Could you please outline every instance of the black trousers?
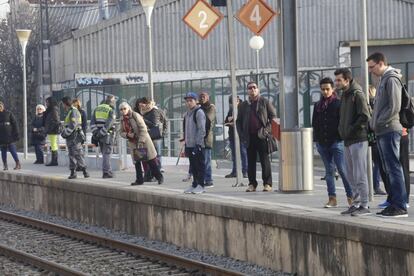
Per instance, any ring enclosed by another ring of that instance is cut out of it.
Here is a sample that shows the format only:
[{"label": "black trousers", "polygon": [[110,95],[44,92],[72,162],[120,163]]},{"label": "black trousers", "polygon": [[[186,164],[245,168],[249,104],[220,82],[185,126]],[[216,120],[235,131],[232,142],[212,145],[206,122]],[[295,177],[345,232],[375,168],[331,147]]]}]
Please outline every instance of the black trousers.
[{"label": "black trousers", "polygon": [[268,185],[272,186],[272,181],[271,166],[268,152],[267,148],[267,142],[264,140],[258,138],[257,134],[255,135],[250,134],[249,145],[247,149],[248,163],[248,173],[249,185],[253,185],[254,187],[258,187],[258,183],[256,179],[256,170],[257,154],[258,154],[262,169],[262,173],[263,185],[269,184]]},{"label": "black trousers", "polygon": [[196,150],[196,148],[192,148],[186,147],[185,149],[185,153],[188,158],[189,158],[190,166],[191,173],[193,174],[193,181],[192,185],[194,188],[198,185],[204,187],[205,170],[204,151],[204,147],[200,150]]},{"label": "black trousers", "polygon": [[405,182],[406,191],[407,195],[407,204],[409,201],[410,187],[410,183],[409,162],[409,140],[408,135],[406,135],[401,137],[400,144],[400,162],[402,166]]},{"label": "black trousers", "polygon": [[[158,180],[162,178],[162,175],[158,166],[158,164],[156,158],[153,159],[146,162],[150,168],[150,170],[153,176]],[[137,182],[144,182],[143,175],[143,173],[141,161],[135,161],[136,179]]]}]

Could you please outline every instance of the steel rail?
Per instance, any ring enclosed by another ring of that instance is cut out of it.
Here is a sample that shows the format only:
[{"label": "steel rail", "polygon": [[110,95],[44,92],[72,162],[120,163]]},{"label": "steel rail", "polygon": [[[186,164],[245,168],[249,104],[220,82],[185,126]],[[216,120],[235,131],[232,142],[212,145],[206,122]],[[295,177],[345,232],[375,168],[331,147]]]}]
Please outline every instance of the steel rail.
[{"label": "steel rail", "polygon": [[161,261],[174,266],[182,267],[192,272],[203,273],[214,276],[228,276],[245,275],[241,273],[216,266],[193,260],[183,257],[169,254],[156,250],[151,249],[141,246],[115,240],[103,237],[75,229],[35,219],[27,217],[4,211],[0,211],[0,219],[22,224],[53,233],[58,234],[86,242],[98,245],[112,249],[124,251],[135,255],[144,256],[154,260]]},{"label": "steel rail", "polygon": [[56,273],[63,276],[84,276],[89,275],[59,264],[43,259],[31,254],[0,244],[0,254],[5,256],[33,266],[47,271]]}]

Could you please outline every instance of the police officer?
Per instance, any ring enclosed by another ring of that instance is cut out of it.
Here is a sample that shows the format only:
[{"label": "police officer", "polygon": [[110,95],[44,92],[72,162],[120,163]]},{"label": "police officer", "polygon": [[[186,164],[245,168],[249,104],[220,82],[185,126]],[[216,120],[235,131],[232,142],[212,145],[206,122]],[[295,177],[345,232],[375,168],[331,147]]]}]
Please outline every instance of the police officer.
[{"label": "police officer", "polygon": [[112,151],[112,147],[114,135],[114,126],[113,126],[115,119],[114,109],[115,103],[115,98],[113,95],[109,95],[103,103],[96,107],[93,113],[91,120],[91,127],[93,143],[99,145],[103,158],[102,168],[103,170],[103,178],[112,178],[113,176],[110,160]]},{"label": "police officer", "polygon": [[72,101],[70,97],[64,97],[62,101],[64,108],[67,113],[66,117],[64,121],[64,129],[61,134],[62,138],[66,139],[66,142],[68,149],[70,163],[69,166],[71,173],[68,179],[73,179],[77,178],[76,169],[78,166],[83,172],[83,174],[86,179],[90,176],[86,170],[86,166],[83,151],[82,143],[84,142],[85,138],[81,128],[82,124],[82,120],[81,115],[77,108],[72,105]]}]

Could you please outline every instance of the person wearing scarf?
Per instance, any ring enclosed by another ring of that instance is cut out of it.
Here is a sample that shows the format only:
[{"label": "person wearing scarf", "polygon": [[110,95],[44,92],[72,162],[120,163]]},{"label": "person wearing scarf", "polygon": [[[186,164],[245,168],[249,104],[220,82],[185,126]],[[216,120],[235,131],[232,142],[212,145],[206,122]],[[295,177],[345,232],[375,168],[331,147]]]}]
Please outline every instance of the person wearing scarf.
[{"label": "person wearing scarf", "polygon": [[325,178],[327,185],[328,197],[329,197],[328,201],[325,205],[325,208],[337,207],[336,191],[335,184],[335,165],[342,179],[342,181],[346,192],[348,205],[351,205],[352,201],[352,189],[345,175],[344,144],[338,132],[340,104],[341,104],[334,91],[334,81],[330,78],[325,78],[320,81],[320,85],[322,97],[315,105],[312,120],[313,134],[317,149],[325,166],[326,174]]},{"label": "person wearing scarf", "polygon": [[[142,116],[138,113],[132,110],[128,103],[122,102],[119,107],[122,116],[121,121],[121,125],[120,136],[128,140],[128,143],[135,166],[136,174],[136,180],[130,184],[133,185],[141,185],[144,183],[142,166],[142,161],[146,161],[149,166],[153,176],[158,180],[158,184],[163,184],[164,179],[157,164],[156,158],[157,154],[153,143],[150,137],[145,123]],[[138,149],[146,152],[146,156],[145,160],[138,160],[136,155],[134,154]]]}]

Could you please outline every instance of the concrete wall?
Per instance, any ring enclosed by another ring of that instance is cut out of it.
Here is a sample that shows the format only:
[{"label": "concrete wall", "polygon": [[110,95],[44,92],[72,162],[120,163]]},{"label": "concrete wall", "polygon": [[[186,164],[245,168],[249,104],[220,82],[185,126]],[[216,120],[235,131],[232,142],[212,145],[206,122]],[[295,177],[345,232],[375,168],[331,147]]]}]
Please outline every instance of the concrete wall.
[{"label": "concrete wall", "polygon": [[154,239],[173,243],[180,246],[198,249],[247,261],[275,269],[305,275],[414,275],[414,229],[394,229],[373,227],[364,220],[360,220],[356,223],[326,215],[316,216],[306,210],[297,210],[293,213],[291,208],[268,206],[258,207],[249,202],[223,202],[214,195],[190,196],[159,189],[148,191],[143,187],[117,186],[74,182],[58,179],[48,179],[37,176],[6,173],[0,173],[0,202],[4,204],[12,204],[19,208],[38,211],[60,216],[90,224],[99,225]]}]

